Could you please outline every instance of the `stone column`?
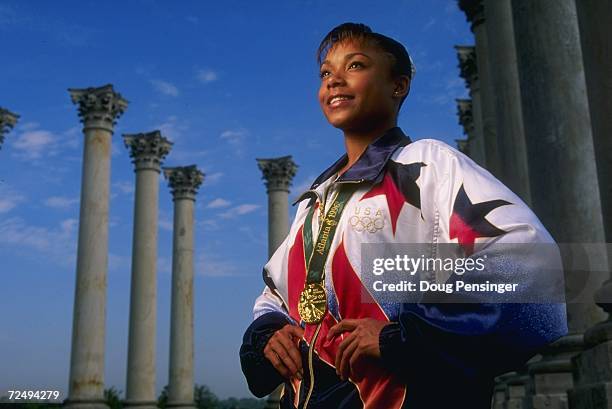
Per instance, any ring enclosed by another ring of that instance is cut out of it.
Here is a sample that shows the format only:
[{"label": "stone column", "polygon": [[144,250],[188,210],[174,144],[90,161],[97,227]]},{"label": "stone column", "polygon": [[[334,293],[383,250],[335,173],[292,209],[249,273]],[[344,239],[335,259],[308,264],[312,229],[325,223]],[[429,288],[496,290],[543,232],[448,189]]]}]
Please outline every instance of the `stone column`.
[{"label": "stone column", "polygon": [[454,140],[457,144],[459,150],[466,155],[471,157],[470,150],[470,143],[474,138],[474,125],[472,105],[472,101],[469,99],[456,99],[457,104],[459,121],[460,125],[462,125],[466,139],[464,140]]},{"label": "stone column", "polygon": [[[486,160],[483,131],[481,98],[480,93],[480,81],[479,81],[475,47],[471,46],[456,46],[457,53],[459,61],[460,75],[466,82],[471,98],[472,137],[468,136],[468,149],[470,153],[470,157],[477,163],[482,166],[486,166]],[[466,109],[467,105],[463,104],[459,109]]]},{"label": "stone column", "polygon": [[161,163],[170,150],[171,144],[158,130],[148,133],[124,134],[124,142],[130,153],[136,171],[132,261],[132,273],[130,303],[130,313],[126,391],[124,407],[157,408],[157,397],[155,389],[156,374],[155,365],[156,312],[157,274],[156,266],[157,256],[159,176]]},{"label": "stone column", "polygon": [[[256,159],[260,170],[262,171],[268,195],[268,258],[270,258],[286,237],[289,231],[288,197],[289,193],[289,188],[297,170],[297,166],[293,161],[291,155],[282,157],[267,159]],[[278,408],[283,387],[281,384],[278,388],[269,395],[266,405],[266,409]]]},{"label": "stone column", "polygon": [[171,408],[194,408],[193,341],[193,280],[194,268],[193,264],[194,250],[193,240],[194,206],[197,191],[204,179],[204,174],[194,165],[183,167],[164,168],[164,174],[168,181],[172,192],[174,205],[173,245],[171,316],[170,352],[168,400],[166,407]]},{"label": "stone column", "polygon": [[297,169],[297,165],[293,161],[291,156],[269,159],[257,159],[258,165],[263,174],[268,195],[268,244],[268,256],[271,257],[278,247],[285,239],[289,231],[288,195],[290,186]]},{"label": "stone column", "polygon": [[459,0],[459,7],[466,15],[467,19],[471,24],[471,29],[474,34],[476,47],[478,74],[480,86],[482,122],[482,126],[486,159],[485,163],[487,169],[497,177],[500,177],[500,169],[499,154],[497,140],[497,128],[495,114],[495,101],[493,84],[490,77],[489,48],[484,15],[483,0]]},{"label": "stone column", "polygon": [[4,141],[4,135],[10,131],[14,127],[17,122],[19,115],[13,113],[5,109],[0,107],[0,150]]},{"label": "stone column", "polygon": [[[528,158],[532,203],[533,209],[556,240],[561,243],[604,243],[604,236],[602,212],[595,163],[595,157],[578,29],[575,0],[513,0],[512,9],[518,68],[520,73],[521,99]],[[603,315],[593,303],[579,303],[568,300],[567,310],[570,335],[555,342],[545,353],[542,361],[530,365],[531,386],[528,394],[534,407],[548,403],[547,408],[560,408],[568,406],[566,390],[572,386],[571,357],[580,351],[582,334],[586,329],[602,319]],[[567,289],[572,292],[571,283],[581,278],[586,284],[582,293],[592,295],[603,279],[591,271],[589,275],[580,277],[566,275]],[[590,260],[600,263],[607,258],[605,253],[590,256]]]},{"label": "stone column", "polygon": [[108,260],[108,227],[111,138],[115,121],[126,109],[127,103],[110,84],[99,88],[69,89],[73,103],[77,104],[85,136],[82,175],[75,297],[73,317],[72,341],[69,388],[69,395],[64,405],[73,408],[107,408],[103,398],[104,380],[105,328],[106,310],[106,295]]},{"label": "stone column", "polygon": [[488,43],[488,59],[490,66],[490,80],[492,84],[497,129],[497,138],[499,153],[500,174],[504,183],[528,204],[530,204],[529,178],[526,148],[521,107],[520,90],[512,17],[511,0],[484,0],[484,11],[487,23],[486,28]]},{"label": "stone column", "polygon": [[[596,161],[603,214],[605,235],[608,246],[608,271],[612,263],[611,243],[612,239],[612,213],[610,209],[612,205],[612,119],[610,114],[612,110],[612,31],[610,25],[612,18],[612,2],[608,1],[581,0],[576,2],[591,120]],[[570,402],[573,408],[612,408],[612,317],[612,278],[605,282],[596,295],[597,304],[608,313],[608,319],[588,329],[584,337],[586,350],[574,358],[574,389],[568,393]]]}]

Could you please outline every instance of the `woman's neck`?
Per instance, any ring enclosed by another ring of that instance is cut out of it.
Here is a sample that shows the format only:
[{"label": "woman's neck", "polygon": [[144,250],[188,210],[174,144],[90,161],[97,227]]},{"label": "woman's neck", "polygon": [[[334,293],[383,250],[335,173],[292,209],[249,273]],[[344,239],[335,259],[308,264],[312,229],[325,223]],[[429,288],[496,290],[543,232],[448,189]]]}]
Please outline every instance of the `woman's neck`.
[{"label": "woman's neck", "polygon": [[366,132],[362,132],[344,131],[345,146],[348,159],[347,164],[340,170],[339,174],[343,173],[351,167],[356,162],[366,149],[369,144],[379,137],[386,131],[396,126],[396,123],[391,123]]}]

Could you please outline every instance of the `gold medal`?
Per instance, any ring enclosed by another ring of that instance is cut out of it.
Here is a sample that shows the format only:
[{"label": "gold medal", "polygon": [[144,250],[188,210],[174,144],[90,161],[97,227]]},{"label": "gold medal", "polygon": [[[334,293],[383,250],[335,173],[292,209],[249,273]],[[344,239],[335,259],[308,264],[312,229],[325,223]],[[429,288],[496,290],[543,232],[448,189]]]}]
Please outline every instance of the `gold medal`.
[{"label": "gold medal", "polygon": [[326,292],[322,282],[320,283],[311,283],[306,285],[306,286],[300,295],[298,306],[298,311],[302,320],[308,324],[317,324],[322,321],[327,311],[327,301]]}]

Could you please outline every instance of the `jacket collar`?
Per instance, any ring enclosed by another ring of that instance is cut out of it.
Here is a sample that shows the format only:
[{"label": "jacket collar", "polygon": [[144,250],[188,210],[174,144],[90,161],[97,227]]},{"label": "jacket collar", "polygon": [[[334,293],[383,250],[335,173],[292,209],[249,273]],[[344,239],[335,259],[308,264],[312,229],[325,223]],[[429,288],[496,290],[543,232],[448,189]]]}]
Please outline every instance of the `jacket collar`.
[{"label": "jacket collar", "polygon": [[[359,158],[346,172],[342,174],[338,181],[378,181],[382,180],[383,173],[382,171],[395,150],[399,147],[408,145],[411,141],[402,131],[399,127],[394,127],[385,132],[384,134],[369,144],[364,152]],[[337,172],[347,163],[348,157],[346,153],[320,175],[314,182],[310,189],[315,189],[315,188]]]},{"label": "jacket collar", "polygon": [[[409,137],[405,135],[399,127],[395,127],[388,130],[381,136],[368,145],[366,149],[355,163],[344,173],[337,180],[337,182],[349,181],[358,182],[370,182],[379,183],[383,179],[385,166],[395,150],[399,147],[408,145],[411,141]],[[311,191],[315,189],[341,169],[348,162],[348,157],[346,153],[315,179],[310,189]],[[293,204],[295,204],[308,196],[308,190],[298,198]]]}]

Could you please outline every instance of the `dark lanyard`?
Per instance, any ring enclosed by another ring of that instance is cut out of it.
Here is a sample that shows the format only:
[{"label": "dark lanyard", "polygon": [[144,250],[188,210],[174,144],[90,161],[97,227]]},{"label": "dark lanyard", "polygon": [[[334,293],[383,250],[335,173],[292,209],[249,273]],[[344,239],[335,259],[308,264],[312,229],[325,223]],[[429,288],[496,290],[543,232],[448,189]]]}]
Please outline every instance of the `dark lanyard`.
[{"label": "dark lanyard", "polygon": [[313,245],[312,230],[312,222],[315,206],[311,206],[304,223],[303,232],[303,237],[305,256],[307,271],[306,284],[320,283],[323,279],[325,263],[342,213],[346,205],[352,194],[357,188],[359,184],[340,185],[338,194],[331,205],[327,213],[324,217],[319,228],[316,244]]}]

